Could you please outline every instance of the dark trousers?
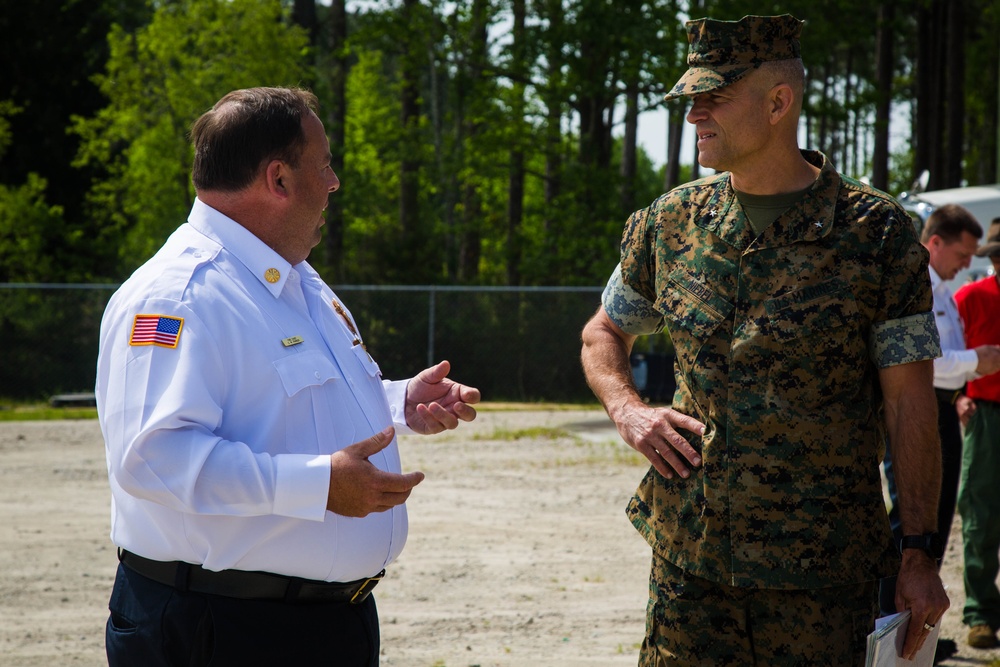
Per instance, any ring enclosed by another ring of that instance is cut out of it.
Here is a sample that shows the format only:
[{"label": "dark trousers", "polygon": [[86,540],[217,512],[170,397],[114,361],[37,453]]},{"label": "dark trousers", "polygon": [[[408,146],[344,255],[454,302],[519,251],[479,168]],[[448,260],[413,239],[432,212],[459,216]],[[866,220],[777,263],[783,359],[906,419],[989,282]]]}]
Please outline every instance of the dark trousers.
[{"label": "dark trousers", "polygon": [[380,641],[376,606],[372,595],[356,606],[346,603],[286,603],[282,601],[245,600],[180,591],[142,576],[120,564],[109,604],[110,615],[106,628],[106,647],[109,667],[240,666],[324,665],[334,667],[378,667]]},{"label": "dark trousers", "polygon": [[[960,422],[953,404],[939,396],[938,401],[938,429],[941,442],[942,462],[941,490],[937,516],[937,530],[946,546],[955,512],[958,487],[962,463],[962,438]],[[897,546],[903,536],[902,532],[897,493],[892,467],[891,442],[885,454],[884,467],[892,507],[889,513],[890,523]],[[896,613],[895,601],[896,577],[881,579],[879,599],[881,616]]]}]

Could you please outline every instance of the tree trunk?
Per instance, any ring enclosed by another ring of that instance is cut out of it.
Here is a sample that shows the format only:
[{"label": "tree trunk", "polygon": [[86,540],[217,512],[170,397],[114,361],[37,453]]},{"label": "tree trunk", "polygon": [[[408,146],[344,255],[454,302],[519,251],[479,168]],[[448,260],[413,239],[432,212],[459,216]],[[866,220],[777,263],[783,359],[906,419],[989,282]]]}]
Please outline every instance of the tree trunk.
[{"label": "tree trunk", "polygon": [[562,38],[564,27],[564,8],[561,0],[547,0],[544,5],[546,15],[548,19],[548,35],[546,40],[547,86],[543,88],[542,93],[546,110],[545,135],[545,178],[544,183],[545,217],[543,224],[548,253],[554,256],[558,233],[558,217],[552,217],[562,189],[562,122],[565,103],[563,96],[563,71],[564,57],[562,51]]},{"label": "tree trunk", "polygon": [[664,190],[668,191],[680,184],[680,168],[682,141],[685,119],[686,103],[674,100],[666,103],[667,121],[667,135],[668,139],[667,154],[667,161],[665,167]]},{"label": "tree trunk", "polygon": [[318,39],[319,28],[315,0],[294,0],[293,10],[291,16],[292,22],[302,27],[308,32],[310,45],[315,47]]},{"label": "tree trunk", "polygon": [[895,12],[894,0],[883,0],[878,9],[876,40],[877,46],[876,77],[876,106],[872,171],[872,186],[885,191],[889,190],[889,144],[894,54],[893,43]]},{"label": "tree trunk", "polygon": [[[331,96],[326,115],[326,126],[331,142],[331,166],[338,175],[343,174],[345,165],[346,123],[346,83],[349,67],[344,48],[347,38],[346,0],[332,0],[328,19],[331,59],[329,72]],[[336,194],[331,196],[327,210],[325,238],[326,262],[332,272],[332,279],[339,281],[347,280],[344,262],[344,236],[346,226],[341,198]]]},{"label": "tree trunk", "polygon": [[[462,231],[458,261],[458,280],[465,282],[475,281],[478,277],[482,238],[480,231],[482,220],[482,204],[477,182],[473,180],[463,186]],[[473,0],[468,57],[471,69],[467,74],[470,81],[477,81],[481,75],[480,71],[488,59],[488,0]],[[482,121],[477,113],[466,117],[464,134],[469,145],[474,146],[481,131]]]},{"label": "tree trunk", "polygon": [[943,117],[945,113],[942,82],[944,62],[943,35],[946,28],[946,19],[941,0],[934,0],[929,4],[917,3],[918,32],[917,91],[916,145],[914,164],[916,177],[925,169],[929,171],[928,189],[944,188],[943,138]]},{"label": "tree trunk", "polygon": [[[831,150],[831,143],[829,140],[829,114],[820,112],[817,133],[817,144],[828,156],[832,157]],[[822,82],[820,104],[821,109],[826,106],[830,95],[831,67],[831,63],[829,59],[823,65]]]},{"label": "tree trunk", "polygon": [[947,4],[947,30],[945,67],[947,72],[944,96],[946,107],[945,134],[946,138],[943,156],[943,187],[959,187],[962,183],[962,167],[965,154],[964,139],[965,105],[965,25],[964,8],[966,0],[951,0]]},{"label": "tree trunk", "polygon": [[853,76],[853,52],[849,51],[846,59],[844,77],[845,83],[844,87],[843,106],[845,110],[844,118],[842,126],[843,143],[841,147],[841,170],[851,175],[854,170],[851,164],[850,155],[851,142],[850,141],[850,115],[848,111],[854,93]]},{"label": "tree trunk", "polygon": [[639,85],[637,80],[631,80],[626,83],[626,93],[625,126],[623,139],[622,156],[620,171],[621,179],[620,199],[622,214],[626,216],[633,212],[636,208],[635,181],[637,173],[637,141],[639,94]]},{"label": "tree trunk", "polygon": [[526,21],[526,0],[512,0],[513,21],[512,34],[513,38],[511,67],[513,83],[512,115],[511,122],[517,130],[510,156],[507,217],[508,221],[507,236],[507,285],[518,285],[521,281],[521,229],[523,217],[525,174],[523,142],[525,137],[524,128],[525,124],[524,113],[526,83],[528,76]]},{"label": "tree trunk", "polygon": [[405,35],[400,69],[401,85],[401,126],[403,134],[403,148],[400,166],[400,193],[399,216],[401,232],[401,246],[405,252],[414,248],[418,240],[417,236],[419,219],[419,175],[420,161],[418,152],[419,142],[418,130],[420,109],[419,100],[419,80],[418,51],[422,52],[414,42],[412,27],[416,20],[416,13],[420,0],[403,0],[403,25],[411,27],[411,31]]}]

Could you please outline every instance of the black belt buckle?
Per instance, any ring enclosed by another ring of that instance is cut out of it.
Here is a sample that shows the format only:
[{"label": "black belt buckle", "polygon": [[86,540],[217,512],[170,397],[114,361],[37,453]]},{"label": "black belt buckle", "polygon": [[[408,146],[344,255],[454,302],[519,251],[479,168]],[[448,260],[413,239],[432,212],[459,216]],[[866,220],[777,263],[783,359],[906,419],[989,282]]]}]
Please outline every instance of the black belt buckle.
[{"label": "black belt buckle", "polygon": [[350,604],[359,604],[365,600],[374,588],[385,575],[385,571],[384,568],[381,572],[374,576],[362,580],[359,587],[349,601]]}]

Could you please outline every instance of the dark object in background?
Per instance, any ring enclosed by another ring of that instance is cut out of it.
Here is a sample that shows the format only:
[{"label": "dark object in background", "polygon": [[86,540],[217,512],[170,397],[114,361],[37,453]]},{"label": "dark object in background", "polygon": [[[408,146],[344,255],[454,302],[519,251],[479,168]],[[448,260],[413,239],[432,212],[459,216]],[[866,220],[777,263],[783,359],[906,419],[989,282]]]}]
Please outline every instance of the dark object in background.
[{"label": "dark object in background", "polygon": [[674,365],[674,356],[670,354],[658,353],[634,353],[629,357],[634,381],[641,397],[648,402],[657,403],[671,404],[676,387],[673,369]]}]

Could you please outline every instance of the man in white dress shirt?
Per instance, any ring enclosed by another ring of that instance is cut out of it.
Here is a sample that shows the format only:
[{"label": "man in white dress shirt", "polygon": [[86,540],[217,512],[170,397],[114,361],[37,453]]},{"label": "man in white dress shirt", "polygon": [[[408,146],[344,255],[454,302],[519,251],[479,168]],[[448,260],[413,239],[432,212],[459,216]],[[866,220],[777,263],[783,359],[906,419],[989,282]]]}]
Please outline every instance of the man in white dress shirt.
[{"label": "man in white dress shirt", "polygon": [[103,317],[96,389],[112,494],[111,534],[121,560],[111,598],[106,640],[109,665],[322,665],[377,666],[380,629],[371,589],[403,547],[408,530],[404,502],[423,474],[402,472],[395,432],[436,433],[474,419],[479,390],[450,381],[445,361],[407,381],[385,382],[375,361],[368,355],[357,322],[305,259],[320,239],[328,195],[340,187],[314,94],[297,89],[261,88],[230,92],[193,124],[195,201],[187,222],[114,294]]},{"label": "man in white dress shirt", "polygon": [[[929,272],[933,295],[933,307],[942,353],[934,362],[934,384],[938,402],[938,424],[942,453],[942,481],[938,512],[939,547],[943,555],[953,519],[962,459],[962,437],[956,406],[967,381],[1000,370],[1000,347],[988,345],[966,350],[961,320],[951,292],[945,281],[951,280],[961,270],[969,266],[982,236],[982,228],[969,211],[962,206],[950,204],[937,208],[928,218],[921,235],[921,242],[929,252]],[[898,542],[901,536],[891,455],[887,447],[885,466],[892,506],[889,519]],[[883,614],[895,613],[895,578],[882,580],[879,603]],[[939,658],[944,658],[943,652],[954,652],[952,642],[947,649],[939,647]]]}]

